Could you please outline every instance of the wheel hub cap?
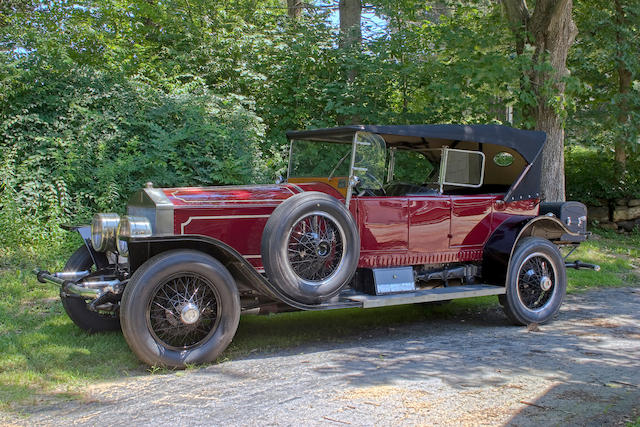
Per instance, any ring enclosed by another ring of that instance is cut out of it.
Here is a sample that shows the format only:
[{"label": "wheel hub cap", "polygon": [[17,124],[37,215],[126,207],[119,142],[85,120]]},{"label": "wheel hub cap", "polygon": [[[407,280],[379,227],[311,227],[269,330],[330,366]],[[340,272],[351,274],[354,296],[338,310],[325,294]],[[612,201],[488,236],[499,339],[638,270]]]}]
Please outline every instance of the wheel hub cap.
[{"label": "wheel hub cap", "polygon": [[200,313],[197,306],[192,303],[188,303],[182,308],[181,313],[181,319],[183,323],[188,324],[192,324],[196,323],[199,319]]},{"label": "wheel hub cap", "polygon": [[331,248],[330,243],[326,241],[321,241],[317,244],[316,249],[316,254],[320,257],[326,257],[329,255]]},{"label": "wheel hub cap", "polygon": [[552,285],[552,281],[549,276],[544,275],[540,280],[540,286],[543,291],[547,291],[551,289]]}]

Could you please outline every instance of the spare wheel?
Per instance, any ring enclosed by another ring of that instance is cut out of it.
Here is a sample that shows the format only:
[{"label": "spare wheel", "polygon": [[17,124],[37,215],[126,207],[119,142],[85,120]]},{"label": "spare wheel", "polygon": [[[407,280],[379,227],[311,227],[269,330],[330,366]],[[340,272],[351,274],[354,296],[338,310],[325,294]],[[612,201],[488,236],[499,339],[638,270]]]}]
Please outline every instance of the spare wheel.
[{"label": "spare wheel", "polygon": [[293,196],[286,200],[275,209],[266,224],[261,241],[261,252],[265,271],[271,283],[283,293],[296,301],[304,303],[318,303],[338,293],[351,280],[359,261],[360,241],[356,224],[351,214],[339,200],[321,192],[304,192]]}]

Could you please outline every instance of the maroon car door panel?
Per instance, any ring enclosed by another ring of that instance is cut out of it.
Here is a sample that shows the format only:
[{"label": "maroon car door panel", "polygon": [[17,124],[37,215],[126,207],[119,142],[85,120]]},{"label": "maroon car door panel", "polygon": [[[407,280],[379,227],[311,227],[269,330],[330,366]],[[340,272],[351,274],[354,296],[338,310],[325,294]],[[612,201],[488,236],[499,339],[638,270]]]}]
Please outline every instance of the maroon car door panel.
[{"label": "maroon car door panel", "polygon": [[459,247],[480,246],[484,244],[490,235],[491,229],[492,205],[496,196],[490,196],[452,196],[451,234],[450,247]]},{"label": "maroon car door panel", "polygon": [[408,225],[408,197],[403,197],[357,197],[359,223],[361,243],[361,249],[363,253],[375,251],[380,252],[403,252],[407,250],[409,238]]},{"label": "maroon car door panel", "polygon": [[409,196],[409,215],[410,219],[409,230],[409,250],[413,252],[424,253],[429,253],[445,251],[449,249],[450,218],[451,216],[451,201],[449,196]]}]

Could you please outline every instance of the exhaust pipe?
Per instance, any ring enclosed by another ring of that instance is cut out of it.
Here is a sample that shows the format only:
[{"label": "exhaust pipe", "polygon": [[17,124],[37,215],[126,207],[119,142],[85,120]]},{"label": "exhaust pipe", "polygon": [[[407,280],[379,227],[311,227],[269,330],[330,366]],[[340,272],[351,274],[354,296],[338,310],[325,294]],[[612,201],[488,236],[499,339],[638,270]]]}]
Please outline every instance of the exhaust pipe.
[{"label": "exhaust pipe", "polygon": [[595,264],[585,263],[582,262],[578,260],[574,261],[576,262],[566,262],[565,265],[566,268],[572,268],[577,270],[582,269],[591,269],[597,272],[600,271],[600,266]]},{"label": "exhaust pipe", "polygon": [[79,280],[89,275],[89,271],[69,272],[64,272],[51,274],[49,271],[35,269],[34,272],[37,276],[37,280],[42,283],[53,283],[61,286],[62,290],[67,293],[94,299],[106,293],[110,292],[115,294],[120,293],[120,286],[122,283],[119,279],[105,280],[89,280],[79,283],[74,280]]}]

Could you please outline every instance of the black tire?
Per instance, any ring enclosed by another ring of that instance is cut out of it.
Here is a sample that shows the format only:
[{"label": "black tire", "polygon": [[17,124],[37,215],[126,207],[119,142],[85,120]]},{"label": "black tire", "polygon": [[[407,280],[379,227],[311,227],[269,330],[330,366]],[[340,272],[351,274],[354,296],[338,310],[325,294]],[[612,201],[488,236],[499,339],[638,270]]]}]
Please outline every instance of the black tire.
[{"label": "black tire", "polygon": [[565,296],[567,281],[563,257],[556,246],[548,240],[535,237],[526,237],[519,242],[513,254],[508,271],[506,295],[502,298],[505,312],[513,323],[519,325],[527,325],[531,323],[543,324],[551,320],[558,312]]},{"label": "black tire", "polygon": [[359,260],[360,240],[355,220],[343,204],[333,197],[319,192],[306,192],[297,194],[286,200],[276,208],[268,220],[263,233],[261,244],[262,261],[268,278],[282,293],[298,302],[313,304],[325,300],[338,293],[350,280],[355,272]]},{"label": "black tire", "polygon": [[[214,361],[230,343],[237,329],[240,315],[240,300],[234,279],[226,268],[217,260],[202,252],[191,250],[174,250],[157,255],[146,262],[133,274],[123,293],[120,315],[124,337],[132,350],[140,360],[149,365],[182,368],[189,364],[201,364]],[[192,323],[188,323],[188,313],[198,313]]]},{"label": "black tire", "polygon": [[[86,299],[82,297],[74,295],[65,295],[61,288],[60,295],[62,304],[66,312],[73,322],[80,328],[90,333],[114,331],[120,330],[120,321],[117,313],[99,312],[90,310]],[[87,247],[83,245],[74,252],[65,265],[64,271],[74,271],[91,270],[94,265],[92,258]]]}]

